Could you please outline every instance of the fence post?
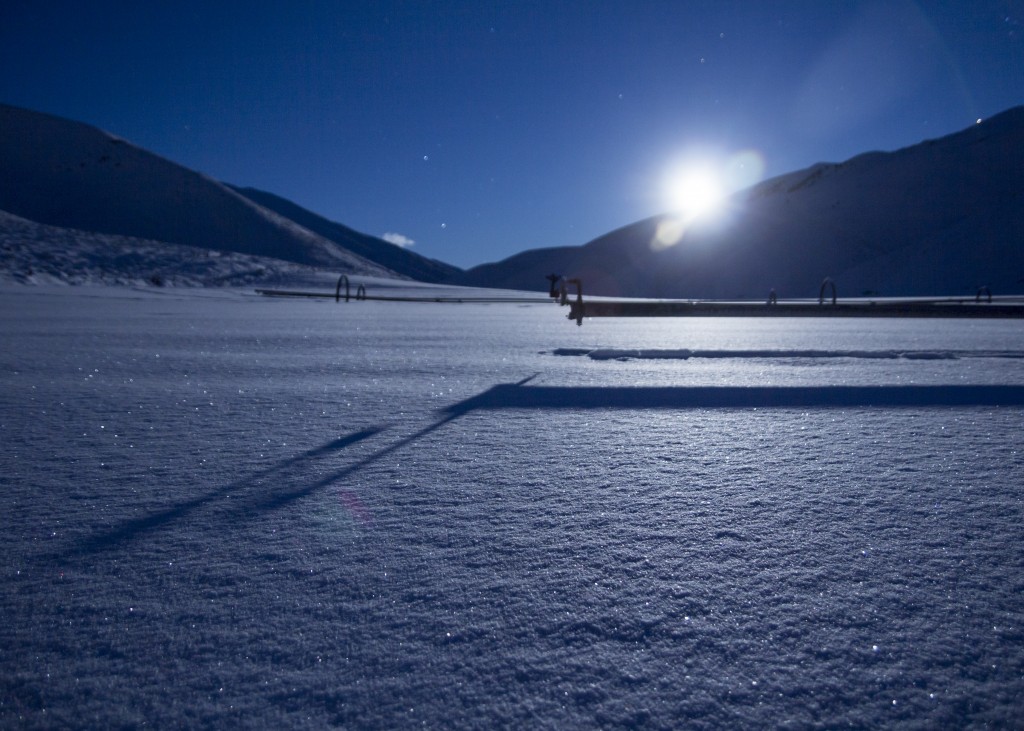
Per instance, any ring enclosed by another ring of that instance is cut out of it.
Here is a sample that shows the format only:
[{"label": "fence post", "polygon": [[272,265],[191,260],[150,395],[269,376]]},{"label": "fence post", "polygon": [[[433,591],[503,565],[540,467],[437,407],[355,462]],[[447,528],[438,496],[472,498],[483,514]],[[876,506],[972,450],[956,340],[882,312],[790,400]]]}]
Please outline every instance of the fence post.
[{"label": "fence post", "polygon": [[826,277],[822,282],[819,294],[819,305],[824,304],[825,293],[826,287],[830,286],[832,295],[832,305],[837,305],[837,294],[835,282],[830,277]]}]

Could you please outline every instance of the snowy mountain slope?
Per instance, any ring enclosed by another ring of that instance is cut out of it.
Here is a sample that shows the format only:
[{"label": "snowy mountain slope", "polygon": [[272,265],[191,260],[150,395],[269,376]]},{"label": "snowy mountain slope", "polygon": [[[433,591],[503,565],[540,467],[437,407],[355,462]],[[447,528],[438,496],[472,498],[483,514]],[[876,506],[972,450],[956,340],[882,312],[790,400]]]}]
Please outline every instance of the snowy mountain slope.
[{"label": "snowy mountain slope", "polygon": [[221,251],[111,234],[103,234],[44,225],[0,210],[0,282],[31,284],[109,284],[139,286],[219,286],[288,283],[292,285],[302,282],[328,289],[333,286],[336,275],[308,266],[273,258]]},{"label": "snowy mountain slope", "polygon": [[365,275],[388,276],[391,272],[358,256],[287,219],[260,206],[215,180],[176,164],[93,127],[84,124],[10,106],[0,105],[0,208],[21,217],[44,224],[267,257]]},{"label": "snowy mountain slope", "polygon": [[462,271],[458,268],[420,255],[373,236],[366,235],[318,215],[288,200],[268,192],[256,189],[230,186],[237,192],[267,209],[271,210],[336,243],[346,249],[395,272],[422,282],[437,283],[453,278]]},{"label": "snowy mountain slope", "polygon": [[890,153],[867,153],[840,164],[821,164],[769,180],[732,196],[726,218],[692,224],[675,246],[655,246],[660,228],[673,226],[672,216],[653,217],[619,229],[585,245],[524,252],[509,259],[469,270],[462,280],[469,284],[539,289],[550,272],[582,277],[586,292],[616,295],[683,297],[765,297],[773,287],[780,296],[816,296],[823,277],[832,276],[842,295],[920,295],[973,293],[983,284],[1002,294],[1024,292],[1024,113],[1020,106],[955,134]]}]

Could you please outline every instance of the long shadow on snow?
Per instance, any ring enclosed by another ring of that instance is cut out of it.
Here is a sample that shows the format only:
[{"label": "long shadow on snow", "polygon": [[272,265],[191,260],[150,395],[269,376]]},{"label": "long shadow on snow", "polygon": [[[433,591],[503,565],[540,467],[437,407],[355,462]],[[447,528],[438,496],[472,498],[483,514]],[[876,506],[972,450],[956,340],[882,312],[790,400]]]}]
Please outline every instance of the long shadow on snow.
[{"label": "long shadow on snow", "polygon": [[[876,407],[891,408],[929,407],[1024,406],[1024,386],[985,385],[770,387],[571,387],[527,386],[532,376],[517,383],[496,385],[484,392],[442,410],[443,417],[434,423],[367,456],[343,469],[301,488],[256,499],[240,499],[232,505],[235,512],[251,513],[278,509],[340,481],[388,455],[405,447],[470,412],[509,409],[603,409],[796,408]],[[186,516],[193,511],[252,485],[253,481],[279,475],[299,462],[325,456],[377,434],[381,428],[359,431],[306,452],[207,494],[146,517],[125,522],[78,544],[77,551],[95,551],[113,547]]]},{"label": "long shadow on snow", "polygon": [[258,510],[273,510],[344,479],[384,457],[409,445],[464,415],[476,410],[535,409],[625,408],[629,409],[744,408],[915,407],[1024,406],[1024,386],[944,386],[790,387],[561,387],[527,386],[535,375],[511,384],[499,384],[478,395],[442,409],[445,416],[433,424],[301,489],[274,495],[251,507]]},{"label": "long shadow on snow", "polygon": [[[301,461],[331,453],[379,433],[381,428],[363,430],[311,450],[198,498],[182,503],[153,515],[125,522],[114,528],[79,542],[68,554],[83,552],[94,552],[117,546],[186,516],[193,511],[248,487],[256,480],[278,475],[285,469]],[[236,513],[252,514],[256,512],[276,510],[348,477],[369,465],[433,432],[457,418],[461,414],[451,414],[413,434],[379,450],[343,469],[302,488],[287,492],[279,492],[260,499],[240,498],[231,505]]]},{"label": "long shadow on snow", "polygon": [[[110,529],[80,541],[69,553],[92,552],[116,546],[175,521],[186,517],[192,512],[216,501],[220,500],[249,487],[257,480],[280,476],[297,464],[331,454],[371,437],[380,432],[382,428],[369,428],[348,435],[297,455],[240,480],[235,481],[199,497],[180,503],[154,514],[124,522]],[[248,508],[252,503],[243,499],[241,504]]]},{"label": "long shadow on snow", "polygon": [[930,407],[1024,406],[1024,386],[1002,385],[839,386],[793,387],[577,387],[529,386],[521,384],[499,384],[481,394],[448,407],[445,411],[454,417],[478,410],[527,409],[653,409],[750,408],[820,408],[873,407],[893,408]]}]

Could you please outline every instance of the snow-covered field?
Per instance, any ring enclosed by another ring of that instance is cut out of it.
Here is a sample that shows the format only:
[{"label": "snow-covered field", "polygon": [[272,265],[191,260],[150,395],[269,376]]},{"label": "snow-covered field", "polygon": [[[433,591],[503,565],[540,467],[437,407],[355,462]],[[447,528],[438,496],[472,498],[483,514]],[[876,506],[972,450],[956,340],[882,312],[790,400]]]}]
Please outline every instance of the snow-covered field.
[{"label": "snow-covered field", "polygon": [[0,287],[0,502],[3,578],[0,648],[0,725],[7,727],[231,727],[656,728],[1019,727],[1024,716],[1024,329],[1019,322],[859,320],[594,320],[577,329],[555,305],[407,304],[269,299],[244,290]]}]

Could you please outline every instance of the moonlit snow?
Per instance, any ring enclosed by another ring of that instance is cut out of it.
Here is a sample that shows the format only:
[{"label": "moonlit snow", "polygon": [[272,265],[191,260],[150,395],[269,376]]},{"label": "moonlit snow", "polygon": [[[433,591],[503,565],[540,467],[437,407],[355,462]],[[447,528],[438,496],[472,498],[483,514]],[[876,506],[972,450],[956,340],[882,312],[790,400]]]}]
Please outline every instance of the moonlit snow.
[{"label": "moonlit snow", "polygon": [[241,289],[19,286],[0,287],[0,510],[4,518],[0,718],[3,727],[532,728],[1007,728],[1024,718],[1024,537],[1020,486],[1024,470],[1024,331],[1018,321],[673,319],[591,320],[578,329],[555,304],[417,304],[269,299]]}]

